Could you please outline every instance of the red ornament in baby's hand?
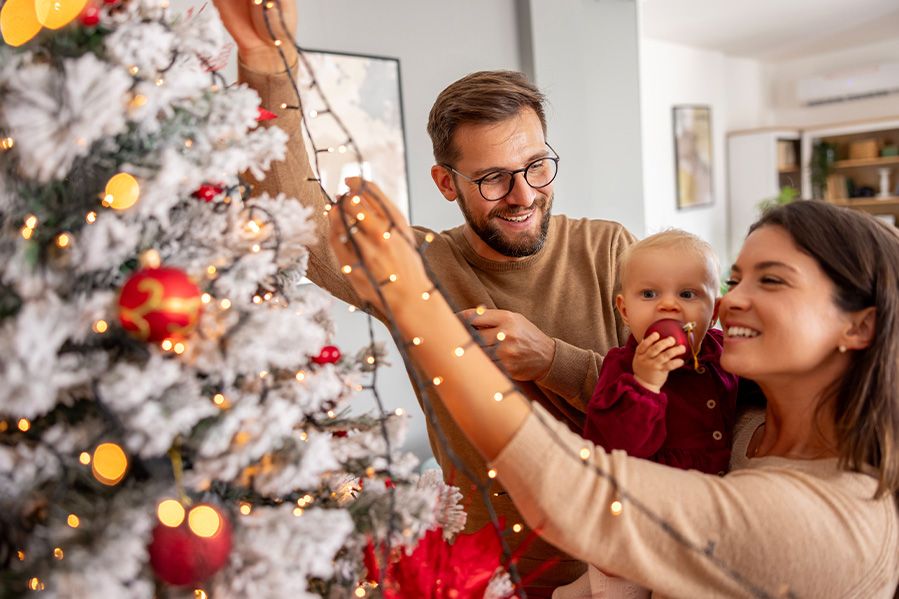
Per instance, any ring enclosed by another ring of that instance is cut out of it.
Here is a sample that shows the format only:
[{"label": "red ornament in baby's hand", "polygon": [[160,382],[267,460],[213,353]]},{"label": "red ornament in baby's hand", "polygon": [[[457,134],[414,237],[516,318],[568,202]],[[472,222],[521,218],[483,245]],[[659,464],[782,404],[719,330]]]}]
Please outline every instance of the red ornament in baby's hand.
[{"label": "red ornament in baby's hand", "polygon": [[682,345],[688,353],[691,347],[688,332],[693,327],[692,323],[684,323],[674,319],[661,319],[651,324],[645,331],[644,339],[654,332],[659,333],[660,339],[664,339],[668,337],[673,337],[678,345]]}]

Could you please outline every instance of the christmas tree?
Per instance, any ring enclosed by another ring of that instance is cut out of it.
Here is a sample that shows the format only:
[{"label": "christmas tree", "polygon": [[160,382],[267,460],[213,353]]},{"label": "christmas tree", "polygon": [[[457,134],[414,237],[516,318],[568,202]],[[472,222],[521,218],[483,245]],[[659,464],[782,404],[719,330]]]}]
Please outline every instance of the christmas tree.
[{"label": "christmas tree", "polygon": [[[408,555],[421,538],[450,537],[465,524],[458,493],[435,475],[418,476],[416,458],[400,451],[406,418],[401,412],[354,416],[349,410],[352,396],[366,386],[381,352],[369,344],[350,359],[330,344],[329,299],[301,282],[315,231],[307,208],[291,197],[252,196],[241,172],[261,179],[272,161],[283,159],[286,133],[264,121],[273,117],[250,88],[226,84],[218,73],[227,38],[211,6],[190,15],[170,15],[165,1],[6,0],[0,13],[0,336],[0,595],[17,596],[32,590],[59,597],[312,597],[366,596],[376,590],[378,553]],[[491,587],[493,595],[509,592],[508,582],[498,579]]]}]

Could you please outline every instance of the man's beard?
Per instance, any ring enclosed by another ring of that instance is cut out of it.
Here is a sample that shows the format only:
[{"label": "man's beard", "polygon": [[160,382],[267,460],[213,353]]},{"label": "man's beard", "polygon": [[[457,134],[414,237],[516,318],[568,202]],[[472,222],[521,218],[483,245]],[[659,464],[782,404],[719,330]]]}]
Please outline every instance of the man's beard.
[{"label": "man's beard", "polygon": [[[518,258],[534,255],[543,247],[549,227],[553,197],[539,196],[529,209],[512,212],[498,200],[497,205],[482,221],[476,221],[468,209],[466,199],[460,194],[458,201],[466,222],[480,239],[495,251],[507,257]],[[518,213],[525,212],[533,208],[538,208],[542,213],[542,218],[538,232],[514,239],[507,239],[500,228],[493,219],[499,215],[514,216]]]}]

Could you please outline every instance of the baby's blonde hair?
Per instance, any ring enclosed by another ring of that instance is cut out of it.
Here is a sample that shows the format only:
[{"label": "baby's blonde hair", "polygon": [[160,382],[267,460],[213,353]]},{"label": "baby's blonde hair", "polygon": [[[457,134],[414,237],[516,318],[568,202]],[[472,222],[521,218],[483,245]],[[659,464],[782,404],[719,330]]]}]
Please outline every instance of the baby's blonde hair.
[{"label": "baby's blonde hair", "polygon": [[704,261],[706,265],[706,281],[716,296],[719,290],[720,268],[720,263],[711,245],[699,237],[687,231],[671,228],[649,236],[628,247],[619,258],[618,271],[616,279],[616,289],[621,292],[627,267],[632,257],[640,252],[650,250],[668,249],[690,253]]}]

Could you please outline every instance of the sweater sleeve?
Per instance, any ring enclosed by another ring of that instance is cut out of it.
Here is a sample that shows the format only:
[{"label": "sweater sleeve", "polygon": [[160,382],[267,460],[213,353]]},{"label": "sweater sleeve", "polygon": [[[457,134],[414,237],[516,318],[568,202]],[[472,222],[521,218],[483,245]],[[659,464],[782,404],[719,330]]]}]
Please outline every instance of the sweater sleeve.
[{"label": "sweater sleeve", "polygon": [[[595,388],[604,359],[603,354],[592,350],[578,347],[558,338],[554,338],[555,353],[549,369],[543,377],[536,381],[537,385],[562,398],[577,409],[584,412]],[[618,224],[610,242],[598,244],[596,260],[596,267],[606,270],[607,284],[601,285],[600,294],[604,296],[609,312],[612,316],[606,319],[606,347],[612,348],[624,345],[629,335],[626,327],[614,306],[614,295],[615,275],[621,255],[635,240],[634,236],[622,226]]]},{"label": "sweater sleeve", "polygon": [[605,358],[596,388],[588,405],[583,437],[601,446],[608,451],[620,449],[635,457],[650,458],[662,447],[667,435],[666,424],[667,398],[666,393],[655,393],[646,389],[637,382],[631,371],[632,353],[622,348],[612,348]]},{"label": "sweater sleeve", "polygon": [[323,210],[327,199],[311,166],[302,135],[301,111],[281,106],[296,106],[299,102],[287,72],[268,74],[253,71],[239,63],[238,72],[239,80],[258,92],[262,106],[276,114],[278,118],[263,124],[263,126],[278,126],[288,134],[287,156],[284,161],[275,162],[263,180],[253,180],[254,195],[266,192],[273,196],[282,193],[312,207],[318,234],[318,241],[309,247],[310,254],[307,275],[313,282],[327,290],[340,299],[354,305],[360,305],[359,297],[341,274],[328,242],[328,221]]},{"label": "sweater sleeve", "polygon": [[[616,452],[609,454],[579,437],[537,405],[532,413],[491,466],[529,525],[556,547],[609,573],[629,579],[664,596],[694,597],[705,596],[871,596],[871,589],[896,589],[897,541],[896,508],[891,498],[871,501],[875,483],[859,482],[863,474],[837,474],[835,459],[824,467],[832,474],[817,477],[778,458],[763,458],[771,466],[746,468],[722,477],[671,468]],[[848,485],[839,484],[833,481],[835,477],[851,477]],[[622,503],[620,512],[609,509],[615,500]]]}]

